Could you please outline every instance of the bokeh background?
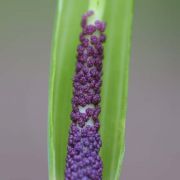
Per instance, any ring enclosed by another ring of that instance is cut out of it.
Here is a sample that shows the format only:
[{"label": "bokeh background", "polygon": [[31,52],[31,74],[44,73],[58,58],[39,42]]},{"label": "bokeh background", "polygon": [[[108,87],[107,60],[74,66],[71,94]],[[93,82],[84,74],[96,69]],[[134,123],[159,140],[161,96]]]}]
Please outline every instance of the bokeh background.
[{"label": "bokeh background", "polygon": [[[127,118],[126,145],[126,153],[122,175],[122,180],[175,180],[180,179],[180,94],[180,23],[180,0],[135,0],[135,13],[133,27],[133,35],[132,52],[130,68],[129,95],[129,102]],[[52,1],[48,0],[0,0],[0,180],[48,180],[47,161],[47,109],[48,81],[51,43],[56,5],[56,0]]]}]

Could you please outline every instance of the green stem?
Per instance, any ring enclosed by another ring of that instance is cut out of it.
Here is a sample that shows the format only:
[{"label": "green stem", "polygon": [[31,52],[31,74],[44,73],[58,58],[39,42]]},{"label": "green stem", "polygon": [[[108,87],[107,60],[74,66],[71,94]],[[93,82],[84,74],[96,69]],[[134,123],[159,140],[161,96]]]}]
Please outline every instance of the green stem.
[{"label": "green stem", "polygon": [[105,1],[107,0],[89,0],[89,8],[87,9],[92,10],[94,11],[94,15],[91,17],[90,17],[88,22],[91,23],[93,23],[97,20],[102,20],[103,18],[105,6]]}]

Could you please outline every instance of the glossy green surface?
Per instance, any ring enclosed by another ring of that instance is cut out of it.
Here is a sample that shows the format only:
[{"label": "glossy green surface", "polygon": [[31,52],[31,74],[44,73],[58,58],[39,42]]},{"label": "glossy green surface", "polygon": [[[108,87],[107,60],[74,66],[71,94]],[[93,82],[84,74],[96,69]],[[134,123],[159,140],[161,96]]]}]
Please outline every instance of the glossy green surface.
[{"label": "glossy green surface", "polygon": [[105,53],[103,67],[103,82],[101,95],[102,99],[101,105],[102,109],[100,116],[101,129],[100,130],[103,145],[100,152],[103,162],[104,167],[103,172],[103,180],[118,180],[120,175],[120,171],[124,154],[125,144],[124,146],[125,124],[127,104],[128,84],[128,73],[130,53],[131,29],[133,2],[133,0],[114,0],[110,1],[106,0],[59,0],[57,11],[56,25],[54,35],[52,57],[50,78],[49,99],[48,144],[49,156],[49,180],[63,180],[64,178],[65,162],[69,127],[71,122],[70,119],[71,108],[72,88],[72,80],[75,68],[76,58],[76,50],[79,40],[80,26],[81,16],[89,9],[93,8],[96,12],[99,19],[104,20],[107,24],[106,34],[107,36],[107,40],[105,44]]}]

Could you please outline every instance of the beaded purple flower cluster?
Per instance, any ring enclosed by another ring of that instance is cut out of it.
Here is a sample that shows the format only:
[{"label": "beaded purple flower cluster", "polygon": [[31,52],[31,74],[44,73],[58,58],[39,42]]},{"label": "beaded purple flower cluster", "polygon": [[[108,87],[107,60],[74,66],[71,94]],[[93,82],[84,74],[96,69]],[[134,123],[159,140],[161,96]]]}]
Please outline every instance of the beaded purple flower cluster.
[{"label": "beaded purple flower cluster", "polygon": [[100,126],[98,116],[101,110],[99,104],[101,99],[100,96],[100,88],[102,83],[101,79],[102,73],[103,47],[102,45],[106,38],[103,33],[105,30],[105,23],[97,20],[94,24],[88,24],[87,21],[89,16],[93,15],[93,11],[89,11],[83,15],[81,25],[82,29],[82,33],[80,35],[80,44],[77,49],[77,60],[76,71],[73,82],[74,91],[73,92],[72,107],[73,109],[71,115],[72,122],[70,130],[68,145],[68,150],[66,162],[65,180],[102,180],[102,169],[103,167],[101,159],[99,155],[99,151],[101,146],[101,140],[100,136],[98,132]]}]

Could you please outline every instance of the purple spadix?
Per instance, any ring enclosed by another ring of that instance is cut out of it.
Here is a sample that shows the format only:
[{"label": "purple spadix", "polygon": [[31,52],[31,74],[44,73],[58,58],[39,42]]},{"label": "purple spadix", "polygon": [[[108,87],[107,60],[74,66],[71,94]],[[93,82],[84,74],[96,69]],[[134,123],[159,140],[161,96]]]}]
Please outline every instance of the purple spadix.
[{"label": "purple spadix", "polygon": [[102,180],[102,174],[103,164],[99,154],[100,149],[102,144],[99,132],[100,125],[98,116],[99,116],[101,109],[100,104],[101,98],[100,94],[100,90],[102,83],[101,77],[102,75],[103,48],[103,44],[106,40],[106,36],[104,35],[105,27],[106,27],[104,22],[98,20],[91,24],[88,23],[88,18],[93,15],[93,11],[89,11],[83,15],[81,23],[82,31],[79,38],[80,39],[80,43],[77,48],[77,58],[76,69],[75,74],[73,80],[73,90],[72,107],[71,118],[72,122],[70,127],[66,161],[65,180]]}]

